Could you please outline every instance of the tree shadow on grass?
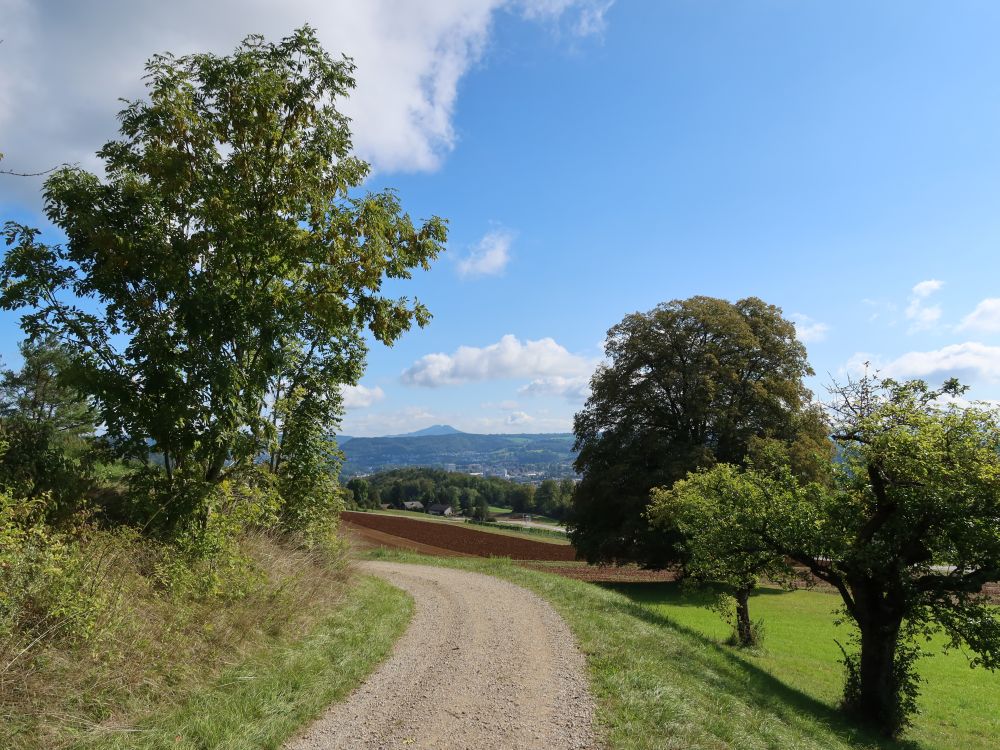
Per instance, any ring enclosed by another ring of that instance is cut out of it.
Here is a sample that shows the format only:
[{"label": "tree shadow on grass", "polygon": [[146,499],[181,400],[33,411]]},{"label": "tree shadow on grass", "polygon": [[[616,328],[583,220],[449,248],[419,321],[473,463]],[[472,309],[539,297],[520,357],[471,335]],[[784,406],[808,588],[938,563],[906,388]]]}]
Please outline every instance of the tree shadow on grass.
[{"label": "tree shadow on grass", "polygon": [[[679,581],[640,582],[618,582],[598,583],[600,587],[620,593],[639,604],[655,604],[667,602],[672,606],[689,607],[704,607],[710,604],[719,593],[731,591],[731,587],[715,583],[687,583]],[[753,590],[751,597],[788,595],[798,589],[786,589],[771,585],[760,585]]]},{"label": "tree shadow on grass", "polygon": [[[686,606],[701,606],[711,598],[708,592],[689,591],[682,595],[677,584],[663,583],[637,583],[633,584],[607,584],[602,587],[622,594],[629,602],[616,605],[623,612],[647,623],[672,630],[697,643],[719,659],[711,659],[711,663],[702,663],[703,659],[675,660],[672,667],[704,682],[710,682],[714,691],[726,694],[752,707],[772,714],[786,724],[808,732],[810,728],[799,721],[803,716],[811,718],[824,729],[835,734],[848,744],[887,750],[925,750],[924,746],[912,740],[889,740],[854,722],[832,707],[787,684],[741,656],[738,652],[699,632],[649,608],[648,603],[652,603],[652,592],[658,590],[662,593],[665,586],[674,588],[671,604]],[[721,666],[726,673],[714,681],[709,676]],[[774,593],[785,593],[778,589],[769,589]],[[823,736],[814,736],[819,741]]]}]

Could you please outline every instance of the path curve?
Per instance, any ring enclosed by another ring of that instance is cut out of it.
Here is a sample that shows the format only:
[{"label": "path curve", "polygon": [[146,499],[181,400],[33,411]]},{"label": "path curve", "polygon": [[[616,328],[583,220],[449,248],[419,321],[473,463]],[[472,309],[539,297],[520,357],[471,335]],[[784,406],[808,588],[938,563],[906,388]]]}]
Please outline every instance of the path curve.
[{"label": "path curve", "polygon": [[358,689],[286,746],[286,750],[386,750],[398,748],[449,750],[590,750],[596,747],[592,731],[593,703],[586,681],[584,660],[568,627],[548,603],[525,589],[491,576],[439,567],[383,562],[362,562],[361,569],[379,576],[413,595],[416,604],[414,618],[389,659]]}]

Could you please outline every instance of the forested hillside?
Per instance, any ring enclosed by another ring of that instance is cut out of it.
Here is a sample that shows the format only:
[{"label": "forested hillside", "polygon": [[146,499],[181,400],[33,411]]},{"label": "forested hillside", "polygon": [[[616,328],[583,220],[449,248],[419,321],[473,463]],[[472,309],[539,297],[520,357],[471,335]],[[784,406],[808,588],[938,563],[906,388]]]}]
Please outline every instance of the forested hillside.
[{"label": "forested hillside", "polygon": [[354,476],[394,468],[413,466],[438,467],[467,472],[506,472],[513,477],[536,473],[540,477],[558,478],[575,476],[572,464],[576,455],[573,449],[573,434],[544,434],[490,435],[455,433],[453,434],[367,438],[353,438],[341,444],[345,457],[342,473],[346,476]]},{"label": "forested hillside", "polygon": [[348,481],[347,488],[351,491],[355,508],[376,508],[385,503],[401,509],[403,502],[416,501],[428,506],[434,502],[451,506],[455,512],[474,517],[488,517],[488,506],[508,508],[516,512],[540,513],[553,518],[564,519],[572,501],[575,481],[569,478],[543,480],[538,487],[531,484],[515,482],[497,477],[486,477],[422,467],[411,467],[382,472],[363,478],[355,478]]}]

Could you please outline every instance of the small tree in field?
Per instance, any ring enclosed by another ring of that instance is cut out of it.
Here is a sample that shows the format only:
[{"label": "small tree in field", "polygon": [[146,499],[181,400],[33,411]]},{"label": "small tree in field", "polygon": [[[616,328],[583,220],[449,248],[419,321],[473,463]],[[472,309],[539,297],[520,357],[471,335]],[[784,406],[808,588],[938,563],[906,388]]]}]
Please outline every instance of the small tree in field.
[{"label": "small tree in field", "polygon": [[889,736],[901,732],[915,708],[919,682],[913,665],[920,653],[915,639],[942,631],[952,647],[965,647],[973,654],[972,666],[1000,667],[1000,617],[980,592],[984,583],[1000,579],[1000,411],[980,405],[962,407],[954,400],[965,391],[955,380],[933,390],[920,380],[903,383],[866,378],[835,390],[837,423],[833,437],[841,449],[832,487],[799,481],[786,467],[736,472],[729,467],[717,467],[688,487],[710,503],[729,504],[733,516],[726,523],[741,526],[739,537],[744,553],[762,549],[791,559],[840,592],[847,616],[858,626],[858,653],[844,653],[847,672],[844,708]]},{"label": "small tree in field", "polygon": [[[694,473],[669,489],[653,489],[650,518],[654,525],[679,530],[683,536],[683,548],[685,555],[684,573],[696,581],[725,583],[731,587],[735,606],[733,621],[735,640],[742,647],[751,647],[759,644],[760,626],[752,621],[749,608],[749,597],[763,576],[778,582],[791,580],[793,572],[783,556],[771,549],[756,536],[752,525],[746,524],[742,516],[748,497],[759,491],[755,483],[735,466],[724,464],[709,472]],[[751,507],[761,505],[761,498],[749,501]],[[718,603],[721,608],[727,606],[724,596]]]}]

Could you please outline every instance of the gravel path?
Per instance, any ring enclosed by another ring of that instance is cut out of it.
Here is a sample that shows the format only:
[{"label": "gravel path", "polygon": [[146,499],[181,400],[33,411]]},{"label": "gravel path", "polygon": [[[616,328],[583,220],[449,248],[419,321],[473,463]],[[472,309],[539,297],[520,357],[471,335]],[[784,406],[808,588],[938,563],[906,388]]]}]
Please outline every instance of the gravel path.
[{"label": "gravel path", "polygon": [[596,748],[592,727],[593,704],[587,686],[583,659],[567,626],[547,602],[523,588],[490,576],[436,567],[368,561],[362,567],[410,593],[417,603],[414,618],[389,660],[343,703],[338,704],[287,746],[285,750],[388,750],[398,748],[449,750],[560,750]]}]

